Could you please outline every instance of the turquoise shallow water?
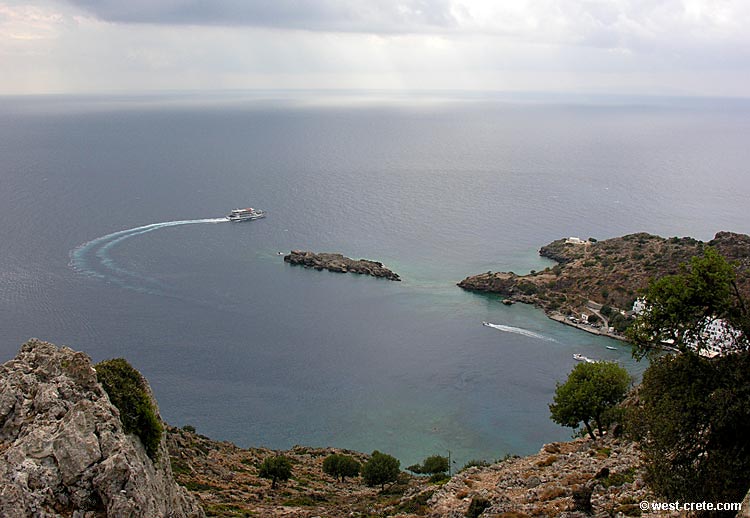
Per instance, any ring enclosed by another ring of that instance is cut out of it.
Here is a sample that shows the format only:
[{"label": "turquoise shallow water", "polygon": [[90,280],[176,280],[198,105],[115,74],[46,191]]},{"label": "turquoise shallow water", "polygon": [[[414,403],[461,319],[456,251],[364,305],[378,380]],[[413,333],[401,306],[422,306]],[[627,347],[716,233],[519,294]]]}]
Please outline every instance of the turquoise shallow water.
[{"label": "turquoise shallow water", "polygon": [[[32,335],[86,351],[96,360],[124,355],[151,380],[165,418],[175,425],[191,424],[207,435],[240,443],[285,448],[296,443],[389,451],[408,464],[450,449],[457,461],[533,452],[545,442],[568,438],[571,432],[550,422],[547,408],[556,384],[573,368],[572,352],[619,361],[637,375],[644,367],[631,361],[627,348],[606,349],[612,342],[554,323],[529,306],[504,307],[495,297],[464,292],[454,285],[465,276],[489,270],[529,271],[550,264],[536,254],[540,246],[565,235],[603,238],[638,231],[709,238],[718,230],[749,231],[745,203],[750,190],[746,176],[750,118],[743,103],[522,104],[486,102],[404,105],[318,106],[233,99],[216,102],[173,103],[135,99],[0,99],[0,360],[10,359],[23,341]],[[403,276],[401,283],[301,269],[284,264],[277,252],[295,248],[338,252],[382,261]],[[233,208],[249,205],[268,210],[268,218],[238,225],[213,221]],[[485,320],[504,326],[501,331],[480,325]]]}]

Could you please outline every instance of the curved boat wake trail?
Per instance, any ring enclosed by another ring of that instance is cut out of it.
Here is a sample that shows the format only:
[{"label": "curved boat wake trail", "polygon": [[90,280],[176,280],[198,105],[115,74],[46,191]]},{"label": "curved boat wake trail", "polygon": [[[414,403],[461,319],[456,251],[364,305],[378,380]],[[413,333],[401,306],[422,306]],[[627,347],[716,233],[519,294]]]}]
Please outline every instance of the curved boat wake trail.
[{"label": "curved boat wake trail", "polygon": [[490,327],[500,331],[517,334],[546,341],[550,341],[554,342],[554,339],[535,332],[531,331],[521,328],[510,326],[498,324],[489,323],[488,321],[483,323],[486,327]]},{"label": "curved boat wake trail", "polygon": [[226,223],[228,218],[208,218],[204,219],[169,221],[151,224],[119,231],[99,237],[78,246],[70,252],[70,266],[77,272],[87,276],[111,282],[128,289],[151,294],[167,295],[161,282],[156,279],[129,270],[117,264],[110,255],[112,249],[125,240],[163,228],[195,224]]}]

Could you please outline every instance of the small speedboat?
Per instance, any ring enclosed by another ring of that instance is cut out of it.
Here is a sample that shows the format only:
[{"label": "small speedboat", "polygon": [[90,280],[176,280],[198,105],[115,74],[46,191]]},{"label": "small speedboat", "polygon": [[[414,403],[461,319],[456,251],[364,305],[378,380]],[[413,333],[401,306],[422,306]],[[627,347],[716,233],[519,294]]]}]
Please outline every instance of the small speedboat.
[{"label": "small speedboat", "polygon": [[613,346],[606,346],[606,349],[613,350],[617,350],[617,348]]}]

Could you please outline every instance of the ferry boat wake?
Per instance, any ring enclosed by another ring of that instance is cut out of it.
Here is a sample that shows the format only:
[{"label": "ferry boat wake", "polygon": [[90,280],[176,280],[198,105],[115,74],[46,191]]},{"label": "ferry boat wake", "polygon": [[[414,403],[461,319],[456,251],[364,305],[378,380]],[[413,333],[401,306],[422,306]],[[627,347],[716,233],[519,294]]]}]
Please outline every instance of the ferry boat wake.
[{"label": "ferry boat wake", "polygon": [[154,294],[164,294],[162,283],[155,279],[129,270],[117,264],[111,256],[112,249],[128,239],[164,228],[197,224],[211,224],[228,222],[229,218],[209,218],[203,219],[183,220],[160,222],[115,232],[97,238],[82,244],[73,249],[70,253],[70,267],[80,274],[114,283],[128,289]]}]

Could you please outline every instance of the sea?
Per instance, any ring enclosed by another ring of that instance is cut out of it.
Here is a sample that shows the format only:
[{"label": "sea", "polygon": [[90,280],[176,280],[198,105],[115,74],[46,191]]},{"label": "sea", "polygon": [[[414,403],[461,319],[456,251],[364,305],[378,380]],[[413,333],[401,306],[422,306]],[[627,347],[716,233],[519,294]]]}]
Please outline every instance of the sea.
[{"label": "sea", "polygon": [[[548,409],[556,387],[574,367],[573,353],[619,362],[638,379],[647,365],[633,361],[628,345],[553,322],[535,308],[521,304],[506,307],[497,296],[465,292],[455,285],[466,276],[491,270],[524,273],[553,264],[537,255],[539,247],[561,237],[606,238],[637,232],[710,240],[718,230],[749,233],[750,101],[737,99],[516,95],[362,94],[354,92],[181,92],[134,95],[0,97],[0,362],[12,359],[27,338],[36,337],[86,352],[94,361],[123,356],[149,379],[166,422],[247,447],[327,446],[392,453],[406,466],[433,454],[450,455],[458,467],[468,460],[536,452],[544,443],[569,439],[574,431],[551,422]],[[401,276],[402,282],[304,269],[282,262],[292,248],[379,260]],[[222,219],[232,208],[263,208],[266,219],[230,224]]]}]

